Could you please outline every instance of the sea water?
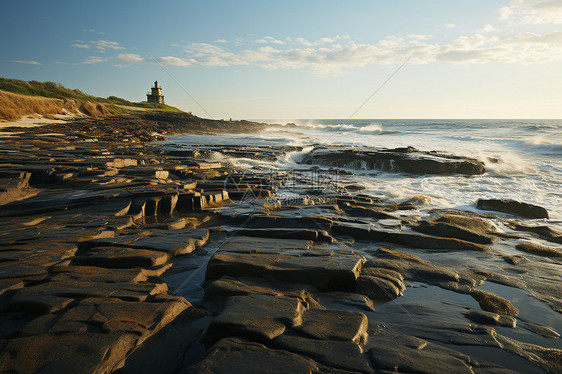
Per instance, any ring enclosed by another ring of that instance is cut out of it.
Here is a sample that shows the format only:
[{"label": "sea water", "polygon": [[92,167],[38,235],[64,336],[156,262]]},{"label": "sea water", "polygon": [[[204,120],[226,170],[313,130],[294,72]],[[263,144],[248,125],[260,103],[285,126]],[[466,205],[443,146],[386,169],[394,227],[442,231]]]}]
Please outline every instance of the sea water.
[{"label": "sea water", "polygon": [[366,193],[393,201],[400,201],[416,195],[423,195],[431,198],[431,208],[454,208],[472,210],[478,198],[509,198],[545,207],[550,213],[550,224],[559,227],[562,222],[562,120],[348,120],[326,119],[322,120],[261,120],[268,123],[292,123],[288,126],[272,126],[260,132],[249,134],[223,134],[216,136],[204,136],[188,135],[170,137],[170,143],[189,145],[291,145],[304,147],[302,151],[291,153],[274,162],[245,159],[231,159],[218,154],[213,156],[218,160],[246,169],[256,167],[289,170],[302,167],[298,162],[317,145],[326,147],[342,145],[390,148],[411,146],[424,151],[437,151],[479,159],[486,164],[486,173],[480,176],[461,176],[410,175],[362,169],[351,170],[354,175],[346,178],[346,182],[359,183],[366,187]]}]

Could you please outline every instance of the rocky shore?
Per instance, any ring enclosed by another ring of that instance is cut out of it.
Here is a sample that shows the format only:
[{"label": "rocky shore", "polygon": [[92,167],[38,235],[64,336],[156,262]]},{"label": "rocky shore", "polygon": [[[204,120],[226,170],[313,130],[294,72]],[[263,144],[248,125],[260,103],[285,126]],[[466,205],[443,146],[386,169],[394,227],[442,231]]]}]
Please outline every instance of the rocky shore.
[{"label": "rocky shore", "polygon": [[430,209],[430,198],[417,195],[399,203],[384,201],[366,193],[342,170],[340,178],[332,178],[345,158],[373,164],[368,166],[396,172],[479,175],[486,171],[478,161],[411,149],[369,151],[316,149],[305,158],[301,169],[290,171],[242,170],[208,159],[212,154],[268,160],[296,149],[289,147],[215,146],[193,147],[146,142],[161,139],[158,134],[240,132],[263,128],[264,123],[217,121],[161,112],[138,112],[130,117],[120,116],[0,133],[0,373],[346,373],[428,373],[461,372],[472,373],[562,373],[560,334],[562,303],[562,233],[550,226],[546,208],[509,200],[482,199],[474,204],[480,211]]},{"label": "rocky shore", "polygon": [[241,120],[237,121],[227,120],[215,120],[198,117],[188,113],[181,113],[152,110],[133,109],[127,109],[126,113],[118,115],[108,115],[100,117],[85,116],[77,117],[64,123],[58,123],[24,129],[16,127],[8,127],[2,130],[7,131],[24,131],[37,134],[54,133],[61,133],[66,135],[91,138],[95,138],[101,141],[124,141],[129,142],[165,140],[167,135],[174,135],[187,133],[216,135],[220,133],[240,133],[263,130],[267,125],[263,123]]}]

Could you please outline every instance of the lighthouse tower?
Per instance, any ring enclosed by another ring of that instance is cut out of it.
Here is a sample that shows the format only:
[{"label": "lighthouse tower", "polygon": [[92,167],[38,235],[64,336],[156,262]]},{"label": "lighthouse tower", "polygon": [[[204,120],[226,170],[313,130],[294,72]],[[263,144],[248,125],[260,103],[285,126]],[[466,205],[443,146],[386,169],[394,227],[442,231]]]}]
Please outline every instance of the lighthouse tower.
[{"label": "lighthouse tower", "polygon": [[158,82],[156,80],[154,83],[154,87],[151,88],[151,92],[146,94],[148,103],[155,103],[164,104],[164,97],[162,94],[162,88],[158,86]]}]

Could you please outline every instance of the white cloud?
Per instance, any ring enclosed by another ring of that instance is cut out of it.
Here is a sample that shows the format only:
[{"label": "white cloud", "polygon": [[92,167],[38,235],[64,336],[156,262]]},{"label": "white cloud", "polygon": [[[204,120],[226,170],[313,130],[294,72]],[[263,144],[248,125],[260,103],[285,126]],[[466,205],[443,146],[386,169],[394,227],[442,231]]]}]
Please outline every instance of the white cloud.
[{"label": "white cloud", "polygon": [[562,1],[558,0],[513,0],[510,5],[499,9],[500,16],[500,20],[509,21],[524,24],[562,24]]},{"label": "white cloud", "polygon": [[120,50],[125,48],[121,46],[120,46],[118,42],[106,40],[96,40],[98,41],[93,41],[91,42],[95,47],[97,49],[103,53],[107,49]]},{"label": "white cloud", "polygon": [[[296,42],[301,44],[305,46],[311,47],[320,45],[325,44],[330,44],[335,43],[340,40],[349,39],[349,35],[345,34],[341,35],[337,35],[333,37],[324,37],[319,39],[315,41],[311,41],[303,38],[301,37],[295,39]],[[288,41],[293,41],[289,38],[287,38]]]},{"label": "white cloud", "polygon": [[111,58],[106,58],[99,56],[89,56],[89,57],[82,61],[81,63],[84,64],[92,64],[101,63],[109,60]]},{"label": "white cloud", "polygon": [[470,38],[463,39],[459,38],[455,43],[442,47],[440,52],[436,57],[438,60],[456,63],[482,63],[495,62],[529,64],[549,62],[562,59],[562,32],[558,32],[544,35],[540,35],[528,33],[522,33],[512,38],[508,38],[488,37],[478,34]]},{"label": "white cloud", "polygon": [[446,28],[455,28],[456,26],[457,25],[450,23],[448,23],[444,25]]},{"label": "white cloud", "polygon": [[41,65],[42,64],[38,62],[33,60],[11,60],[10,62],[14,63],[25,64],[37,65]]},{"label": "white cloud", "polygon": [[227,43],[227,40],[223,39],[219,39],[214,41],[216,43]]},{"label": "white cloud", "polygon": [[103,35],[105,33],[96,30],[94,29],[87,29],[85,30],[84,31],[84,32],[95,33],[99,35]]},{"label": "white cloud", "polygon": [[459,37],[452,42],[441,44],[431,42],[432,35],[420,35],[414,34],[404,37],[387,37],[374,43],[357,43],[352,40],[335,42],[335,38],[323,38],[316,42],[303,43],[307,40],[295,40],[302,45],[296,47],[265,45],[257,48],[229,51],[222,46],[206,43],[193,43],[184,49],[186,55],[182,57],[165,56],[158,59],[161,64],[183,66],[199,65],[204,66],[257,66],[268,69],[309,69],[316,73],[339,73],[350,68],[374,64],[383,65],[401,63],[411,56],[411,64],[425,64],[438,61],[459,64],[473,63],[478,64],[495,62],[528,64],[562,60],[562,31],[548,34],[523,33],[510,37],[502,37],[480,33]]},{"label": "white cloud", "polygon": [[282,45],[286,44],[284,41],[273,38],[275,37],[267,36],[266,36],[261,39],[255,40],[255,43],[262,44],[277,44]]},{"label": "white cloud", "polygon": [[497,30],[496,29],[493,25],[488,24],[484,26],[476,32],[483,33],[489,33]]},{"label": "white cloud", "polygon": [[527,32],[518,35],[514,38],[505,40],[507,43],[522,44],[550,45],[555,46],[562,46],[562,32],[556,32],[549,34],[543,35]]},{"label": "white cloud", "polygon": [[87,44],[81,43],[76,43],[71,46],[75,48],[89,49],[91,47]]},{"label": "white cloud", "polygon": [[313,43],[301,37],[297,38],[296,39],[297,42],[306,46],[313,46]]},{"label": "white cloud", "polygon": [[180,58],[172,56],[162,56],[164,57],[160,57],[156,60],[161,64],[163,65],[178,66],[183,66],[183,67],[191,65],[191,62],[185,59]]},{"label": "white cloud", "polygon": [[145,58],[144,58],[137,54],[127,53],[122,53],[117,56],[117,59],[122,62],[129,64],[137,64],[141,63],[145,61]]}]

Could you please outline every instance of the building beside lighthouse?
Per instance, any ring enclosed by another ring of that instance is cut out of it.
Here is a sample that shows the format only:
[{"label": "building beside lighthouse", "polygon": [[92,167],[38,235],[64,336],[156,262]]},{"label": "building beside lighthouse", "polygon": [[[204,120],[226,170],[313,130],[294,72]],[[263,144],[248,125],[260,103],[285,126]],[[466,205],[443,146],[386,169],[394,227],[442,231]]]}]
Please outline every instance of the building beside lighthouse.
[{"label": "building beside lighthouse", "polygon": [[164,95],[162,95],[162,88],[158,86],[158,82],[156,80],[154,83],[154,87],[151,88],[151,92],[146,94],[148,103],[155,103],[164,104]]}]

